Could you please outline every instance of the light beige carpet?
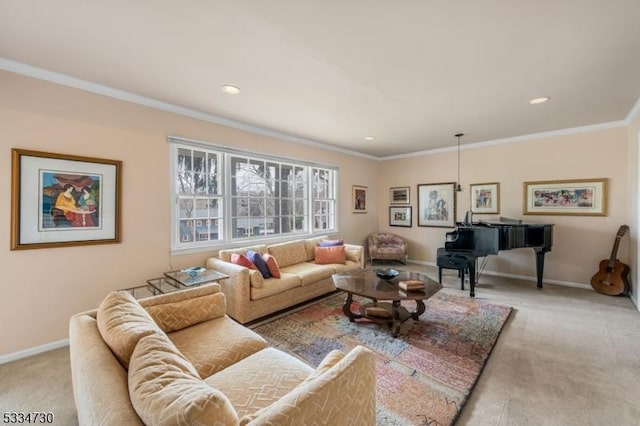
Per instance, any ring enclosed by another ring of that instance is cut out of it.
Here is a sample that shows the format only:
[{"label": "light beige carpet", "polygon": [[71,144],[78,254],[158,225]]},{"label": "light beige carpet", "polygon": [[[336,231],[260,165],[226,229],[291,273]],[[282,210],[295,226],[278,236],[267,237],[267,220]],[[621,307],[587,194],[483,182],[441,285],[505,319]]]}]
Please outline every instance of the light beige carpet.
[{"label": "light beige carpet", "polygon": [[[476,297],[508,305],[514,309],[470,398],[455,425],[491,426],[558,425],[637,425],[640,418],[640,378],[640,314],[628,298],[605,296],[590,290],[548,285],[541,291],[537,290],[534,282],[482,275],[476,290]],[[63,348],[0,366],[0,411],[53,411],[58,425],[76,425],[71,384],[68,349]],[[444,286],[458,291],[459,281],[455,271],[444,270]],[[421,270],[437,278],[436,268],[409,264],[410,269]]]}]

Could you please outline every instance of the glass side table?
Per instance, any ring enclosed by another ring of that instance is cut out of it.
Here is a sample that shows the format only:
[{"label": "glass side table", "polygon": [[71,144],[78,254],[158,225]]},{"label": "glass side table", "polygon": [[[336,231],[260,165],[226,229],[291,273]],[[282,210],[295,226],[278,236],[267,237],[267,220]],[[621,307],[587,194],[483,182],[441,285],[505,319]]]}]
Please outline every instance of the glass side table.
[{"label": "glass side table", "polygon": [[161,294],[156,288],[148,284],[144,285],[123,289],[128,292],[136,299],[141,299]]},{"label": "glass side table", "polygon": [[182,270],[166,272],[163,277],[160,277],[147,280],[148,286],[152,288],[158,293],[155,294],[163,294],[186,289],[213,282],[217,282],[230,277],[228,275],[212,270],[206,269],[194,276],[193,276],[181,271]]},{"label": "glass side table", "polygon": [[205,270],[193,276],[181,270],[167,272],[163,275],[178,284],[179,289],[182,289],[213,282],[217,282],[223,279],[229,278],[229,276],[217,271],[209,269],[205,269]]}]

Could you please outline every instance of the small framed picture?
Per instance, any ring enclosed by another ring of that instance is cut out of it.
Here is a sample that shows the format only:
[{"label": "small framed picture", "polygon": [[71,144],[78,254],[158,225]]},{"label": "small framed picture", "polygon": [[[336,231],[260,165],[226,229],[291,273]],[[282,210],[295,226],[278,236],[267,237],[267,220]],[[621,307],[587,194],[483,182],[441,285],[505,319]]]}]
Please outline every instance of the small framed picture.
[{"label": "small framed picture", "polygon": [[499,191],[500,187],[499,183],[493,182],[495,183],[486,183],[470,184],[471,203],[470,204],[472,213],[477,214],[500,214],[500,195]]},{"label": "small framed picture", "polygon": [[410,187],[396,187],[390,188],[390,204],[410,204]]},{"label": "small framed picture", "polygon": [[389,209],[389,226],[412,227],[412,206],[405,206],[401,207],[391,206]]},{"label": "small framed picture", "polygon": [[352,213],[367,213],[367,187],[354,185],[352,187]]},{"label": "small framed picture", "polygon": [[425,184],[417,184],[418,196],[418,226],[435,227],[455,227],[456,207],[456,201],[455,182],[449,182],[445,183]]}]

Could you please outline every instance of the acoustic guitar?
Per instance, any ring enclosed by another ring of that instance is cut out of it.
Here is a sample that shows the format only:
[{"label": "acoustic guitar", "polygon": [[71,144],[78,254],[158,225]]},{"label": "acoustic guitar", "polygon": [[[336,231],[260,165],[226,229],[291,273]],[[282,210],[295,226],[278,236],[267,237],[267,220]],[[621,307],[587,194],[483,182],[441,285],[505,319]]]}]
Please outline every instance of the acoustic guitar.
[{"label": "acoustic guitar", "polygon": [[630,267],[616,259],[619,243],[621,239],[630,228],[626,225],[622,225],[618,230],[612,250],[610,258],[600,261],[599,266],[599,271],[592,277],[591,282],[592,287],[600,293],[613,296],[627,293],[629,289],[629,284],[627,278]]}]

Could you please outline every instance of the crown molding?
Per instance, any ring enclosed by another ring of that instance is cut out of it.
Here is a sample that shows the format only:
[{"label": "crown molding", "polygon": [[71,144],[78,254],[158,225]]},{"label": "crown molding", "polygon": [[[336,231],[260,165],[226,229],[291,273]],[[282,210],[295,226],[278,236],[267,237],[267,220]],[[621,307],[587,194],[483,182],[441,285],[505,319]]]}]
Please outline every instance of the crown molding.
[{"label": "crown molding", "polygon": [[[457,146],[453,147],[440,148],[389,156],[379,157],[339,147],[325,143],[253,125],[173,104],[103,85],[80,79],[56,72],[0,57],[0,69],[86,91],[133,103],[215,124],[220,125],[255,134],[274,138],[312,147],[377,161],[385,161],[438,154],[457,150]],[[630,125],[640,114],[640,97],[634,105],[625,119],[616,121],[505,138],[462,145],[460,150],[474,149],[505,144],[523,142],[538,139],[624,127]]]},{"label": "crown molding", "polygon": [[626,119],[625,120],[626,124],[629,125],[640,115],[640,97],[636,102],[635,104],[630,111]]},{"label": "crown molding", "polygon": [[325,143],[253,125],[173,104],[111,87],[80,79],[64,74],[37,67],[0,57],[0,69],[38,79],[102,95],[172,113],[260,135],[274,138],[325,150],[332,151],[373,160],[379,160],[379,157],[338,147]]}]

